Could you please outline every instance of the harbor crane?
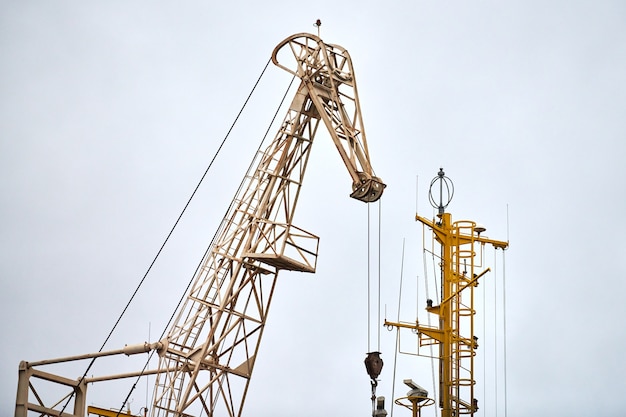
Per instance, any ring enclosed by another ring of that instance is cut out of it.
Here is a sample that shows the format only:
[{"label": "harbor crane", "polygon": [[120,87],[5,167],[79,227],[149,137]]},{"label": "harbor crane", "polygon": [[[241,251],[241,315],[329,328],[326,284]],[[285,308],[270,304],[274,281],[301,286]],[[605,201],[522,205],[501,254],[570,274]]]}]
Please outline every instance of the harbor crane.
[{"label": "harbor crane", "polygon": [[[276,135],[267,148],[257,154],[218,229],[216,235],[165,338],[155,343],[127,347],[121,350],[46,361],[20,363],[15,417],[26,417],[30,412],[59,417],[58,403],[51,406],[41,402],[35,388],[36,378],[68,386],[74,397],[72,413],[63,412],[63,416],[84,417],[87,384],[102,380],[150,374],[156,374],[156,379],[150,415],[155,417],[210,416],[241,417],[267,319],[267,315],[280,271],[316,272],[319,237],[292,224],[311,149],[320,121],[326,127],[352,180],[351,197],[366,203],[378,201],[386,186],[372,169],[361,112],[355,75],[350,54],[341,46],[324,43],[317,35],[301,33],[289,37],[277,44],[270,59],[277,66],[299,78],[300,84]],[[45,364],[116,354],[128,354],[146,352],[156,350],[159,356],[158,369],[105,377],[92,377],[75,380],[56,376],[38,369]]]}]

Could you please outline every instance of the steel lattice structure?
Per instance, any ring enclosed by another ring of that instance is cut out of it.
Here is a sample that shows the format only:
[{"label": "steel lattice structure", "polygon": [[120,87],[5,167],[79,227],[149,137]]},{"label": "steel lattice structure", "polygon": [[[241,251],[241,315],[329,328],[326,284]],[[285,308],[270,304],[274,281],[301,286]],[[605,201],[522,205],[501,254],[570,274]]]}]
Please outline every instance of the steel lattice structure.
[{"label": "steel lattice structure", "polygon": [[[319,37],[309,34],[296,34],[284,40],[273,51],[272,60],[276,65],[298,77],[301,82],[278,132],[267,148],[256,155],[219,228],[166,337],[159,342],[126,346],[122,349],[33,362],[20,362],[15,416],[26,417],[32,411],[41,415],[79,417],[85,415],[87,387],[89,383],[153,374],[157,375],[151,412],[153,416],[214,416],[233,417],[241,415],[278,275],[281,270],[315,273],[319,238],[292,224],[313,140],[321,121],[326,126],[353,181],[350,197],[366,202],[378,201],[386,185],[375,176],[371,167],[351,59],[346,50],[338,46],[323,43]],[[108,376],[87,376],[74,380],[39,370],[40,366],[107,356],[147,353],[154,350],[160,355],[158,368]],[[69,392],[52,406],[38,394],[38,380],[65,387]],[[90,406],[88,411],[101,415],[109,415],[108,411]],[[292,67],[279,62],[279,56],[292,60]]]},{"label": "steel lattice structure", "polygon": [[[386,185],[372,173],[351,60],[346,50],[338,46],[325,44],[316,35],[298,34],[285,39],[275,49],[271,58],[275,64],[300,78],[301,83],[277,134],[265,151],[259,153],[225,217],[170,331],[163,343],[152,412],[156,416],[209,415],[240,416],[250,381],[279,270],[315,272],[319,237],[294,226],[292,222],[311,148],[320,121],[324,122],[353,180],[352,197],[367,202],[378,201]],[[295,67],[290,68],[279,62],[279,56],[286,52],[295,60]]]}]

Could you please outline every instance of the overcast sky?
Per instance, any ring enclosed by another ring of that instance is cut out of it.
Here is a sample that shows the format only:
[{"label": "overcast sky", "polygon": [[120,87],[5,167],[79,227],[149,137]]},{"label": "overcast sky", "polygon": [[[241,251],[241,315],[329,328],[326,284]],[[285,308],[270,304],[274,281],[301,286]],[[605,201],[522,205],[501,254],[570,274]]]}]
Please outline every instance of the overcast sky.
[{"label": "overcast sky", "polygon": [[[391,320],[398,315],[399,280],[403,277],[402,321],[426,320],[422,229],[414,220],[416,209],[429,218],[428,183],[442,166],[457,190],[449,209],[455,219],[472,219],[487,226],[487,236],[512,242],[506,254],[489,252],[484,256],[493,269],[479,289],[486,298],[477,318],[483,332],[477,381],[481,415],[505,415],[512,416],[624,415],[626,384],[625,278],[626,148],[626,4],[622,1],[327,1],[300,3],[275,1],[259,2],[54,1],[0,1],[0,306],[1,310],[0,415],[11,415],[14,409],[19,360],[29,361],[98,351],[216,151],[275,46],[292,33],[317,31],[312,22],[320,18],[322,39],[346,47],[353,59],[374,171],[388,184],[380,205],[370,206],[371,238],[370,272],[381,275],[381,308]],[[296,225],[321,237],[317,274],[281,273],[245,408],[246,416],[370,416],[369,379],[362,364],[366,351],[378,342],[367,338],[368,206],[349,198],[350,179],[326,133],[319,130],[296,216]],[[255,95],[185,217],[106,349],[154,339],[159,336],[217,227],[291,78],[285,71],[270,65]],[[402,355],[394,372],[395,332],[381,331],[381,348],[385,365],[377,393],[388,397],[405,395],[406,387],[392,383],[410,377],[433,393],[430,360]],[[89,404],[119,408],[133,382],[90,387]],[[98,375],[139,369],[143,360],[125,359],[114,363],[99,359],[90,374]],[[134,391],[130,408],[136,412],[145,404],[150,379]],[[87,363],[51,369],[74,379],[83,373]],[[376,243],[380,208],[380,265]],[[395,407],[396,417],[410,413]],[[433,407],[422,415],[436,415]]]}]

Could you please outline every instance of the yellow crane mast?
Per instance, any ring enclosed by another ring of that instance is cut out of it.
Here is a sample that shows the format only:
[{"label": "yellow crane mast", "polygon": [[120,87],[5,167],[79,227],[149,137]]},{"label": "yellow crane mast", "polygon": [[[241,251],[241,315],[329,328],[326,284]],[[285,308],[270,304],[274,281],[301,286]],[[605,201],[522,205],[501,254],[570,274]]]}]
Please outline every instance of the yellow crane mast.
[{"label": "yellow crane mast", "polygon": [[[301,82],[275,138],[264,151],[258,153],[220,226],[213,242],[193,280],[186,298],[165,338],[157,343],[129,346],[120,350],[20,364],[15,416],[25,417],[32,411],[51,416],[60,415],[58,404],[68,403],[63,399],[74,397],[73,412],[64,416],[84,417],[87,383],[156,373],[151,416],[205,416],[236,417],[241,416],[278,275],[281,270],[315,273],[319,238],[292,223],[312,144],[320,122],[325,125],[352,179],[351,197],[367,203],[378,201],[386,186],[374,173],[371,165],[351,58],[345,48],[323,42],[318,36],[302,33],[288,37],[275,47],[271,58],[274,64],[299,78]],[[158,369],[101,377],[91,377],[72,380],[41,371],[35,366],[111,355],[141,353],[156,350],[160,356]],[[35,378],[67,386],[72,392],[52,406],[43,403],[35,388]],[[37,402],[30,402],[31,392]]]},{"label": "yellow crane mast", "polygon": [[[474,362],[478,347],[473,318],[476,314],[474,291],[479,281],[490,269],[484,268],[478,257],[481,245],[490,245],[497,249],[507,249],[508,242],[490,239],[481,235],[485,229],[474,221],[466,220],[453,221],[451,214],[444,211],[453,196],[453,186],[441,168],[439,173],[431,183],[430,196],[431,203],[438,211],[436,219],[430,220],[417,214],[415,219],[432,231],[433,239],[433,253],[439,253],[439,261],[441,275],[441,300],[436,306],[429,298],[426,308],[427,312],[436,316],[439,326],[423,325],[417,320],[413,323],[384,321],[386,327],[408,328],[416,332],[419,338],[419,346],[435,345],[439,347],[439,405],[442,417],[450,417],[464,415],[473,416],[478,409],[478,401],[475,395]],[[422,406],[432,405],[433,401],[427,397],[426,391],[417,386],[413,386],[411,394],[395,402],[411,409],[414,417],[418,416]],[[438,202],[433,196],[433,185],[439,185],[439,197]],[[410,380],[406,380],[407,385],[412,386]]]}]

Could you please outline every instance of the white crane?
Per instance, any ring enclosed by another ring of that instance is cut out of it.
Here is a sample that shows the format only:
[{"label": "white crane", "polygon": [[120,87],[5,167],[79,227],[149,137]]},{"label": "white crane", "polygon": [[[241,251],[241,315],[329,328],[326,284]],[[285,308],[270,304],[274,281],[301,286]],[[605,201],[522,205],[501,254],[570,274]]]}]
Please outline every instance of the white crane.
[{"label": "white crane", "polygon": [[[351,197],[367,203],[377,201],[386,186],[374,173],[371,166],[352,63],[348,53],[343,47],[324,43],[318,36],[302,33],[284,39],[272,52],[272,63],[298,77],[301,82],[277,134],[266,150],[258,153],[218,230],[215,238],[166,337],[158,343],[91,355],[90,357],[119,353],[137,353],[157,349],[160,357],[158,369],[147,372],[157,375],[151,412],[152,416],[241,416],[278,275],[281,270],[315,272],[317,259],[318,237],[292,224],[312,144],[320,122],[324,123],[352,179]],[[28,402],[30,377],[54,379],[33,367],[55,361],[21,362],[15,416],[26,417],[29,410],[56,415],[53,408]],[[87,383],[94,382],[94,377],[78,381],[62,379],[61,384],[72,386],[76,394],[73,416],[83,416]],[[84,359],[84,356],[59,360]]]},{"label": "white crane", "polygon": [[[372,174],[352,64],[348,54],[343,48],[323,43],[319,37],[308,34],[297,34],[286,39],[273,50],[272,62],[299,77],[301,82],[281,127],[269,147],[257,156],[258,163],[247,175],[219,229],[217,236],[164,343],[159,366],[164,372],[157,376],[153,416],[195,415],[191,410],[202,410],[208,415],[240,416],[263,332],[279,270],[315,272],[318,242],[318,237],[293,225],[293,218],[314,137],[320,121],[324,122],[353,180],[352,197],[367,202],[379,200],[385,185]],[[290,51],[295,61],[293,66],[286,66],[279,62],[279,54],[285,50]]]}]

